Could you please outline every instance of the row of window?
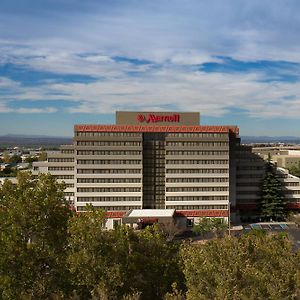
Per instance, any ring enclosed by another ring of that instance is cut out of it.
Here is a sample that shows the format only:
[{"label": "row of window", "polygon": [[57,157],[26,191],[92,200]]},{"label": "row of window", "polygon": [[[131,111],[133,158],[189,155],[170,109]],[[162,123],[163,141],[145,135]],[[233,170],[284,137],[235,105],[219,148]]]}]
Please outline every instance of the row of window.
[{"label": "row of window", "polygon": [[134,150],[119,150],[121,151],[113,150],[78,150],[77,153],[77,155],[141,155],[142,153],[142,151]]},{"label": "row of window", "polygon": [[228,187],[167,187],[166,190],[168,192],[191,192],[210,191],[228,191]]},{"label": "row of window", "polygon": [[195,146],[199,147],[204,146],[224,146],[228,146],[228,142],[194,142],[171,142],[167,141],[166,144],[166,146]]},{"label": "row of window", "polygon": [[74,196],[74,192],[64,192],[64,195],[67,196]]},{"label": "row of window", "polygon": [[[96,209],[107,211],[126,211],[134,209],[139,209],[142,207],[138,206],[99,206],[94,206],[95,210]],[[77,206],[77,211],[86,211],[87,209],[87,207],[85,206]]]},{"label": "row of window", "polygon": [[77,145],[80,146],[141,146],[141,142],[135,141],[77,141]]},{"label": "row of window", "polygon": [[166,182],[173,183],[171,182],[175,183],[192,182],[228,182],[228,178],[168,178],[167,177]]},{"label": "row of window", "polygon": [[259,179],[263,178],[263,174],[241,174],[237,175],[238,180],[240,178],[261,178]]},{"label": "row of window", "polygon": [[82,188],[77,188],[77,192],[87,193],[91,192],[91,193],[95,192],[100,193],[109,192],[107,193],[122,192],[141,192],[141,188],[139,187],[114,187],[110,188],[94,187],[80,187]]},{"label": "row of window", "polygon": [[169,196],[165,198],[167,199],[165,200],[170,201],[205,201],[222,200],[228,200],[228,196]]},{"label": "row of window", "polygon": [[48,162],[74,162],[74,158],[48,158]]},{"label": "row of window", "polygon": [[132,196],[128,197],[119,197],[115,196],[113,197],[77,197],[77,202],[101,202],[118,201],[116,202],[125,201],[141,201],[141,197],[136,197]]},{"label": "row of window", "polygon": [[284,185],[287,186],[299,186],[300,184],[299,182],[285,182]]},{"label": "row of window", "polygon": [[147,191],[145,192],[150,191],[156,191],[154,192],[159,193],[159,191],[163,192],[164,194],[165,190],[165,185],[163,184],[159,185],[152,186],[154,185],[149,186],[145,186],[144,184],[143,190],[144,192]]},{"label": "row of window", "polygon": [[260,184],[260,182],[258,181],[254,181],[249,182],[238,182],[237,181],[236,186],[244,187],[247,186],[245,187],[250,186],[259,186]]},{"label": "row of window", "polygon": [[71,183],[67,183],[66,185],[65,183],[66,188],[73,188],[74,186],[75,185]]},{"label": "row of window", "polygon": [[220,160],[212,159],[210,160],[166,160],[166,164],[227,164],[230,162],[227,160]]},{"label": "row of window", "polygon": [[63,149],[62,151],[61,149],[61,153],[66,154],[73,154],[74,152],[73,148],[72,150]]},{"label": "row of window", "polygon": [[76,136],[80,136],[95,137],[101,136],[116,137],[141,137],[142,135],[141,133],[133,132],[76,132]]},{"label": "row of window", "polygon": [[87,160],[79,159],[77,160],[77,164],[141,164],[141,160],[133,160],[135,159],[129,160],[97,160],[93,160],[85,159]]},{"label": "row of window", "polygon": [[300,194],[300,190],[284,190],[284,194]]},{"label": "row of window", "polygon": [[169,205],[165,208],[169,209],[184,210],[211,210],[220,209],[227,210],[228,208],[228,206],[226,205]]},{"label": "row of window", "polygon": [[70,167],[66,166],[68,167],[48,167],[48,171],[69,171],[74,170],[74,167]]},{"label": "row of window", "polygon": [[168,169],[167,168],[166,173],[173,174],[190,173],[201,173],[205,174],[212,173],[227,173],[230,171],[227,169]]},{"label": "row of window", "polygon": [[78,178],[77,181],[77,183],[140,183],[142,179],[138,178]]},{"label": "row of window", "polygon": [[55,179],[74,179],[74,175],[53,175]]},{"label": "row of window", "polygon": [[77,173],[80,174],[137,174],[141,173],[141,169],[77,169]]},{"label": "row of window", "polygon": [[166,151],[166,155],[228,155],[228,151],[213,151],[205,150],[201,151],[191,150],[181,150],[183,151],[177,150],[174,150],[170,151]]},{"label": "row of window", "polygon": [[262,170],[262,171],[266,168],[263,166],[237,166],[237,170]]},{"label": "row of window", "polygon": [[227,133],[226,134],[222,133],[193,133],[189,132],[185,133],[179,132],[181,133],[167,133],[167,137],[215,137],[213,138],[222,137],[226,137]]},{"label": "row of window", "polygon": [[245,190],[242,190],[244,191],[237,190],[237,195],[254,195],[259,196],[260,194],[260,192],[259,191],[247,190],[249,191]]}]

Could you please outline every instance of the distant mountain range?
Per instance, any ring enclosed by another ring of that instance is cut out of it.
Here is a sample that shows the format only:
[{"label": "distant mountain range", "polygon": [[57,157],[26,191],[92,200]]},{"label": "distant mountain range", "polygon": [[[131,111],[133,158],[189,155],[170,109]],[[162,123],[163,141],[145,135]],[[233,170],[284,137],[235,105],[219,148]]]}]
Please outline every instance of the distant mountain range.
[{"label": "distant mountain range", "polygon": [[[50,147],[58,147],[59,145],[72,143],[72,137],[47,136],[43,135],[20,135],[10,134],[8,135],[0,136],[0,148],[9,147],[13,147],[17,146],[21,147],[24,146],[28,146],[43,147],[41,146]],[[241,140],[243,144],[252,143],[281,143],[300,144],[300,137],[288,136],[241,136]]]},{"label": "distant mountain range", "polygon": [[241,139],[242,143],[279,143],[296,144],[300,144],[300,137],[290,136],[241,136]]},{"label": "distant mountain range", "polygon": [[63,144],[68,144],[72,143],[72,138],[70,137],[58,137],[54,136],[34,135],[15,135],[11,134],[11,135],[0,136],[0,148],[9,147],[13,147],[17,146],[20,147],[24,146],[31,147],[29,146],[36,147],[43,147],[41,146],[50,147],[56,147]]}]

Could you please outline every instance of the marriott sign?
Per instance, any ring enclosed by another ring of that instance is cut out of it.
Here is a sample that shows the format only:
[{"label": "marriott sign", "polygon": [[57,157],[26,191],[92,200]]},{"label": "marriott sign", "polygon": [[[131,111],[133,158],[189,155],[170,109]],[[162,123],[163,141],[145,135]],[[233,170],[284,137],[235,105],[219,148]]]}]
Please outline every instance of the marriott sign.
[{"label": "marriott sign", "polygon": [[152,123],[165,122],[172,122],[179,123],[180,121],[180,116],[179,114],[165,115],[158,115],[150,113],[146,114],[148,115],[142,114],[138,114],[137,116],[137,120],[140,122]]}]

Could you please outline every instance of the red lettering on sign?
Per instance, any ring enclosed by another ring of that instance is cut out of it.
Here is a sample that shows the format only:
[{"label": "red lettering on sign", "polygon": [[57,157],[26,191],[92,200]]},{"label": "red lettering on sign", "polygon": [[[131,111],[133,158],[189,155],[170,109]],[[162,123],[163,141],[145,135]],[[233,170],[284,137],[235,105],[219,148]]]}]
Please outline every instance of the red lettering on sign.
[{"label": "red lettering on sign", "polygon": [[146,118],[146,116],[142,114],[138,114],[136,118],[139,122],[153,123],[164,122],[176,122],[176,123],[180,122],[180,116],[179,114],[167,115],[157,115],[149,113],[147,116]]}]

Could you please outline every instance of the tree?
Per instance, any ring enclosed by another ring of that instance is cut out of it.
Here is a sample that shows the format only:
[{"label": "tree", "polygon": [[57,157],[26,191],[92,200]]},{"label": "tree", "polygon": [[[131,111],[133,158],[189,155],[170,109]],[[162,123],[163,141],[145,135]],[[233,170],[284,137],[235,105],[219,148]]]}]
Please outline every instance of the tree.
[{"label": "tree", "polygon": [[149,227],[137,234],[138,238],[137,242],[132,245],[132,253],[129,258],[130,266],[133,276],[130,283],[136,289],[142,292],[142,299],[160,299],[168,292],[172,292],[172,286],[175,282],[179,289],[183,290],[185,289],[184,278],[181,267],[181,263],[179,253],[180,244],[175,242],[167,242],[168,237],[163,234],[158,226],[154,225],[155,226]]},{"label": "tree", "polygon": [[300,177],[300,164],[297,166],[292,166],[289,168],[288,169],[290,174],[294,175],[295,176]]},{"label": "tree", "polygon": [[187,300],[202,299],[269,299],[296,299],[296,295],[299,285],[297,281],[297,273],[299,269],[299,262],[297,256],[292,250],[292,244],[283,236],[260,234],[248,234],[238,238],[226,237],[222,239],[217,239],[209,241],[204,244],[186,244],[182,247],[181,254],[183,260],[187,289]]},{"label": "tree", "polygon": [[209,218],[203,217],[205,218],[199,218],[198,223],[194,225],[193,230],[193,232],[197,235],[204,235],[211,232],[217,234],[218,234],[224,231],[228,228],[228,226],[225,222],[224,224],[224,220],[220,218]]},{"label": "tree", "polygon": [[47,152],[43,151],[44,152],[41,152],[38,158],[38,161],[46,161],[47,159]]},{"label": "tree", "polygon": [[91,298],[91,295],[99,294],[100,291],[106,294],[109,289],[113,290],[111,285],[114,285],[114,292],[117,292],[117,288],[121,279],[118,267],[112,259],[113,255],[114,246],[110,238],[110,234],[103,230],[105,222],[105,213],[101,210],[96,210],[90,207],[86,212],[73,216],[69,223],[69,231],[70,235],[69,240],[69,244],[70,248],[68,258],[68,263],[72,276],[72,280],[76,288],[76,292],[81,298],[86,299]]},{"label": "tree", "polygon": [[21,156],[14,154],[14,155],[10,157],[10,163],[15,164],[22,162],[22,160]]},{"label": "tree", "polygon": [[3,162],[6,163],[10,163],[10,158],[9,153],[5,151],[3,154]]},{"label": "tree", "polygon": [[141,232],[136,232],[132,228],[125,226],[119,226],[115,229],[110,231],[104,230],[105,216],[102,211],[92,209],[86,213],[75,216],[70,220],[70,241],[69,239],[70,250],[68,260],[74,283],[76,292],[82,299],[89,299],[92,295],[99,298],[116,299],[129,299],[138,294],[141,299],[160,299],[168,292],[172,290],[172,283],[175,282],[182,288],[184,279],[181,270],[179,260],[179,248],[178,244],[172,243],[167,243],[166,238],[157,226],[147,228]]},{"label": "tree", "polygon": [[284,196],[282,183],[278,177],[276,173],[276,168],[271,162],[269,158],[266,164],[266,172],[261,185],[261,191],[260,214],[263,219],[281,220],[285,219],[287,215],[286,204],[286,200]]},{"label": "tree", "polygon": [[47,299],[53,294],[66,294],[70,288],[67,268],[66,267],[67,231],[68,220],[72,213],[63,196],[64,185],[57,183],[51,175],[40,175],[37,179],[28,172],[18,173],[18,184],[15,185],[6,180],[0,190],[0,293],[4,299],[17,299],[21,298],[36,299]]},{"label": "tree", "polygon": [[25,162],[30,164],[31,165],[33,164],[31,163],[38,161],[38,158],[34,156],[30,156],[30,157],[25,158]]}]

